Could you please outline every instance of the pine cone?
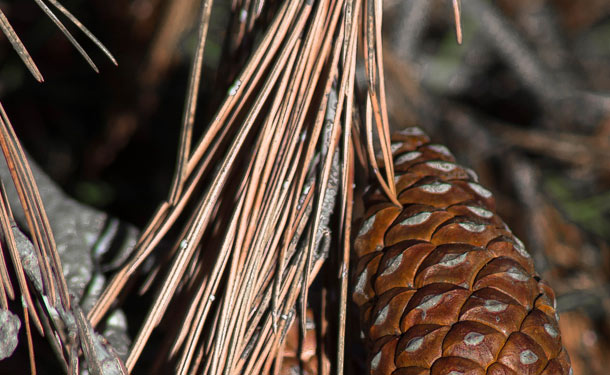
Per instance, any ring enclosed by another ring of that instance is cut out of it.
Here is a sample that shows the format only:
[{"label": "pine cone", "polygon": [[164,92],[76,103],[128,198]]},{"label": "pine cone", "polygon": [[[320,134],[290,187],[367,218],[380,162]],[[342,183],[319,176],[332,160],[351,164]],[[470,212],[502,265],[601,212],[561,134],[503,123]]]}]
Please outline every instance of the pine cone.
[{"label": "pine cone", "polygon": [[431,144],[429,139],[419,128],[407,128],[392,137],[398,199],[404,207],[397,208],[378,190],[367,193],[365,199],[366,212],[354,246],[358,260],[355,271],[353,299],[360,308],[361,321],[369,350],[369,374],[418,375],[479,375],[572,374],[569,357],[562,345],[555,308],[555,297],[550,287],[536,275],[532,260],[522,243],[496,214],[492,194],[478,183],[475,173],[456,164],[453,156],[444,146]]}]

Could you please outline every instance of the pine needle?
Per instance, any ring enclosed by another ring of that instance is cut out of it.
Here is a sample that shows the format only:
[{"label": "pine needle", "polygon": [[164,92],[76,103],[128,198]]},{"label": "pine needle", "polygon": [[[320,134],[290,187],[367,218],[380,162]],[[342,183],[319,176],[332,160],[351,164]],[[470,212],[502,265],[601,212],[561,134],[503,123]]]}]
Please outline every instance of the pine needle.
[{"label": "pine needle", "polygon": [[452,4],[453,6],[455,23],[456,31],[456,36],[458,44],[462,44],[462,38],[463,40],[462,32],[461,11],[461,1],[459,0],[452,0]]},{"label": "pine needle", "polygon": [[28,305],[22,297],[22,305],[24,317],[24,323],[26,331],[27,344],[28,348],[28,355],[29,359],[30,371],[31,375],[36,375],[37,371],[36,372],[35,357],[33,343],[30,324],[29,319],[29,312]]},{"label": "pine needle", "polygon": [[[4,13],[0,9],[0,28],[18,54],[21,59],[30,72],[38,82],[43,82],[44,78],[21,40],[10,24]],[[42,10],[56,25],[96,73],[99,73],[98,68],[80,44],[76,40],[50,8],[41,0],[34,0]],[[68,10],[60,3],[56,0],[49,0],[47,1],[62,13],[96,45],[108,58],[114,65],[118,65],[117,61],[107,48]]]},{"label": "pine needle", "polygon": [[91,31],[87,28],[69,11],[60,3],[56,0],[47,0],[61,12],[78,28],[102,51],[115,66],[118,66],[118,63],[114,57],[108,49],[95,37]]},{"label": "pine needle", "polygon": [[180,135],[179,150],[177,161],[176,173],[171,188],[168,201],[171,204],[175,204],[179,198],[181,192],[187,177],[187,164],[190,154],[193,128],[195,117],[203,63],[203,58],[213,1],[211,0],[204,0],[201,9],[201,18],[199,22],[199,31],[197,48],[193,59],[186,100],[184,113]]},{"label": "pine needle", "polygon": [[96,73],[99,73],[99,70],[95,64],[89,56],[84,49],[76,40],[63,24],[45,3],[41,0],[34,0],[41,9],[56,25],[64,35],[77,50],[85,60]]},{"label": "pine needle", "polygon": [[48,295],[53,306],[57,306],[56,289],[59,290],[60,305],[65,310],[69,310],[70,304],[67,287],[51,229],[38,190],[37,186],[24,153],[5,112],[0,103],[0,144],[10,171],[28,222],[28,226],[32,234],[37,252],[36,252],[43,277],[45,291]]},{"label": "pine needle", "polygon": [[13,268],[16,274],[19,287],[25,308],[32,309],[31,311],[33,320],[36,327],[41,334],[43,333],[43,328],[39,318],[33,308],[34,304],[32,300],[21,259],[15,244],[16,243],[13,234],[13,229],[11,224],[13,221],[3,183],[1,186],[0,203],[0,226],[13,266]]},{"label": "pine needle", "polygon": [[20,57],[23,62],[34,77],[38,82],[43,82],[44,79],[38,68],[31,57],[25,46],[20,39],[10,24],[4,13],[0,9],[0,27],[7,38]]},{"label": "pine needle", "polygon": [[[366,137],[369,161],[373,168],[373,172],[380,183],[383,190],[395,205],[401,206],[397,199],[394,182],[394,173],[391,153],[390,134],[385,97],[385,92],[382,55],[381,34],[382,4],[381,0],[364,0],[364,7],[365,11],[364,18],[365,22],[364,45],[364,61],[367,72],[368,94],[367,102]],[[377,162],[373,144],[375,136],[373,130],[371,116],[374,120],[378,137],[381,147],[383,164],[386,172],[386,180],[381,176]]]}]

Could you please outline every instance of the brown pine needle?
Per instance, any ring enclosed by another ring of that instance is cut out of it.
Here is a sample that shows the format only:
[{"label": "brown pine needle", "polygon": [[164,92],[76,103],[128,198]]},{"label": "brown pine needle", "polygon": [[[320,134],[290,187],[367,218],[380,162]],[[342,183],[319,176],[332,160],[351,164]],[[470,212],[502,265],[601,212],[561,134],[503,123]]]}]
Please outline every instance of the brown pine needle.
[{"label": "brown pine needle", "polygon": [[77,50],[95,72],[99,74],[99,70],[95,64],[89,56],[81,45],[76,40],[63,24],[45,3],[41,0],[34,0],[41,9],[56,25],[64,35]]},{"label": "brown pine needle", "polygon": [[372,107],[371,103],[370,96],[367,96],[366,100],[365,109],[365,121],[366,143],[366,148],[368,156],[368,161],[372,167],[373,173],[376,177],[379,182],[381,187],[384,192],[391,200],[394,204],[400,207],[401,206],[397,199],[393,196],[391,191],[388,185],[381,175],[377,162],[373,142],[373,130],[372,125],[373,121],[372,116]]},{"label": "brown pine needle", "polygon": [[456,31],[456,36],[458,44],[462,44],[462,34],[461,13],[461,3],[460,5],[461,0],[452,0],[454,15]]},{"label": "brown pine needle", "polygon": [[[390,135],[390,127],[388,118],[385,88],[385,80],[382,43],[382,9],[383,7],[382,0],[375,0],[373,17],[371,17],[374,21],[375,26],[374,43],[376,67],[379,83],[379,104],[374,100],[372,101],[374,105],[375,114],[380,113],[380,122],[376,115],[377,127],[381,145],[388,184],[393,195],[396,196],[396,191],[394,181],[394,168],[392,158]],[[375,107],[378,105],[380,108]]]},{"label": "brown pine needle", "polygon": [[[309,234],[309,243],[307,247],[306,263],[304,281],[301,285],[301,307],[302,311],[306,311],[306,307],[308,290],[307,286],[311,273],[312,258],[318,232],[319,223],[323,200],[323,195],[326,190],[335,147],[333,140],[337,138],[338,134],[333,130],[332,135],[329,140],[328,149],[322,173],[322,181],[315,187],[317,195],[315,206],[314,222]],[[325,121],[326,112],[332,113],[333,129],[339,129],[334,113],[327,108],[331,105],[329,99],[330,95],[331,85],[336,76],[336,66],[340,56],[341,48],[341,44],[336,44],[334,48],[333,57],[333,64],[325,85],[325,93],[316,119],[312,139],[315,141],[310,143],[308,150],[308,155],[312,154]],[[302,327],[306,326],[303,315],[300,322]],[[344,29],[341,29],[339,40],[342,40]],[[306,173],[303,173],[301,179],[304,179]],[[335,105],[343,104],[338,102]],[[322,193],[322,197],[318,196]],[[335,109],[335,112],[340,112]]]},{"label": "brown pine needle", "polygon": [[60,3],[56,0],[48,0],[51,4],[61,12],[78,28],[104,53],[112,63],[117,67],[118,63],[114,57],[108,49],[95,37],[91,31],[87,28],[68,10]]},{"label": "brown pine needle", "polygon": [[[16,243],[14,238],[12,224],[13,220],[3,183],[0,186],[0,227],[11,259],[23,300],[27,307],[31,309],[34,305],[29,290],[20,256],[16,247]],[[34,323],[41,334],[42,334],[43,330],[40,320],[36,314],[35,310],[31,310]]]},{"label": "brown pine needle", "polygon": [[14,292],[10,278],[8,272],[4,255],[4,251],[1,243],[0,245],[0,286],[1,284],[0,292],[1,306],[4,310],[8,310],[8,305],[7,294],[9,299],[13,300],[15,297]]},{"label": "brown pine needle", "polygon": [[30,55],[27,50],[10,24],[4,13],[0,9],[0,27],[2,31],[6,36],[11,44],[18,54],[23,62],[34,77],[38,82],[43,82],[44,79]]},{"label": "brown pine needle", "polygon": [[205,0],[201,6],[201,13],[199,25],[198,45],[192,63],[188,89],[183,117],[179,143],[179,152],[177,162],[176,171],[170,192],[168,202],[173,205],[177,202],[187,177],[187,165],[191,150],[192,135],[197,103],[203,63],[203,58],[213,1],[211,0]]},{"label": "brown pine needle", "polygon": [[[354,81],[356,65],[356,44],[358,27],[346,26],[346,30],[353,30],[348,46],[347,55],[352,54],[351,61],[346,59],[345,66],[348,72],[348,87],[346,94],[345,124],[342,145],[343,152],[342,159],[342,189],[340,209],[341,216],[339,221],[341,230],[339,236],[343,246],[343,252],[339,268],[340,289],[338,321],[336,367],[336,375],[342,375],[344,370],[345,346],[345,334],[346,326],[349,273],[352,213],[353,203],[354,168],[354,151],[352,141],[352,117],[354,97]],[[356,0],[353,12],[353,26],[358,26],[360,1]],[[352,6],[351,2],[345,5]]]},{"label": "brown pine needle", "polygon": [[[7,38],[14,48],[27,68],[38,82],[43,82],[44,78],[24,45],[10,24],[4,13],[0,9],[0,29]],[[41,0],[34,0],[47,16],[51,19],[83,57],[95,72],[99,73],[99,70],[87,53],[47,5]],[[62,13],[91,40],[110,60],[114,65],[118,65],[117,61],[107,48],[69,11],[60,3],[56,0],[48,0],[52,5]]]},{"label": "brown pine needle", "polygon": [[[394,171],[392,162],[388,118],[386,104],[381,41],[382,5],[380,0],[364,0],[364,21],[365,25],[364,40],[364,62],[367,73],[368,95],[366,106],[366,138],[369,162],[373,168],[373,172],[380,183],[382,189],[394,204],[401,206],[397,199],[394,183]],[[374,135],[372,123],[373,118],[381,147],[382,157],[386,175],[385,181],[377,164],[373,143]]]},{"label": "brown pine needle", "polygon": [[31,333],[31,329],[29,319],[29,310],[26,301],[22,297],[22,305],[24,316],[24,325],[25,325],[27,341],[30,370],[31,375],[36,375],[37,371],[36,370],[34,350],[33,342]]},{"label": "brown pine needle", "polygon": [[[69,310],[70,304],[66,282],[64,278],[61,264],[53,236],[36,183],[22,148],[2,105],[0,103],[0,143],[26,216],[29,228],[32,234],[41,271],[45,282],[44,287],[53,306],[57,306],[58,301],[65,310]],[[56,288],[59,292],[59,301],[56,300]]]}]

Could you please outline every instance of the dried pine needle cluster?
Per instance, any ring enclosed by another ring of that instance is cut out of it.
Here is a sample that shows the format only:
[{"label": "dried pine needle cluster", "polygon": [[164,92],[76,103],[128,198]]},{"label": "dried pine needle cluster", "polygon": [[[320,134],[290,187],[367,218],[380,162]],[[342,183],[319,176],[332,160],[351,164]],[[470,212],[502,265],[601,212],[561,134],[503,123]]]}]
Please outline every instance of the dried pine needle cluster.
[{"label": "dried pine needle cluster", "polygon": [[[273,366],[288,324],[295,318],[295,304],[299,296],[306,302],[308,288],[328,255],[332,227],[347,228],[341,233],[333,233],[334,238],[342,238],[348,255],[354,151],[351,129],[357,38],[363,6],[359,1],[284,2],[268,4],[254,12],[238,12],[262,1],[235,5],[236,23],[244,26],[231,34],[231,46],[240,46],[257,31],[251,27],[263,16],[273,16],[257,47],[228,90],[228,94],[203,136],[191,150],[193,128],[203,52],[212,3],[206,0],[202,7],[198,49],[195,56],[184,118],[178,167],[170,197],[160,207],[143,234],[133,256],[112,280],[88,317],[96,325],[161,241],[174,240],[174,245],[148,276],[143,288],[157,287],[158,291],[125,363],[128,370],[134,369],[154,330],[162,322],[168,332],[151,371],[174,371],[179,374],[202,373],[268,373]],[[347,298],[347,259],[342,276],[344,312]],[[329,218],[338,200],[340,215]]]}]

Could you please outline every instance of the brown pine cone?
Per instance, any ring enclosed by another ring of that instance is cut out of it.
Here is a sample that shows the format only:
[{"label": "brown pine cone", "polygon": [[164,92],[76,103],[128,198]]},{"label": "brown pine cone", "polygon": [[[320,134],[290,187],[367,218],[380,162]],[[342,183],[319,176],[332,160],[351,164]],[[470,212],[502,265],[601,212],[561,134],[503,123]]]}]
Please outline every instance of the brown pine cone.
[{"label": "brown pine cone", "polygon": [[359,305],[362,325],[369,350],[368,366],[370,374],[417,375],[495,375],[572,374],[569,357],[562,345],[555,309],[555,297],[550,287],[536,275],[531,258],[522,243],[496,214],[492,194],[478,183],[474,172],[456,164],[453,156],[444,146],[431,144],[429,139],[419,128],[408,128],[392,136],[392,147],[396,174],[395,183],[402,208],[396,207],[378,190],[367,193],[365,199],[366,212],[354,246],[358,260],[355,269],[353,300]]}]

